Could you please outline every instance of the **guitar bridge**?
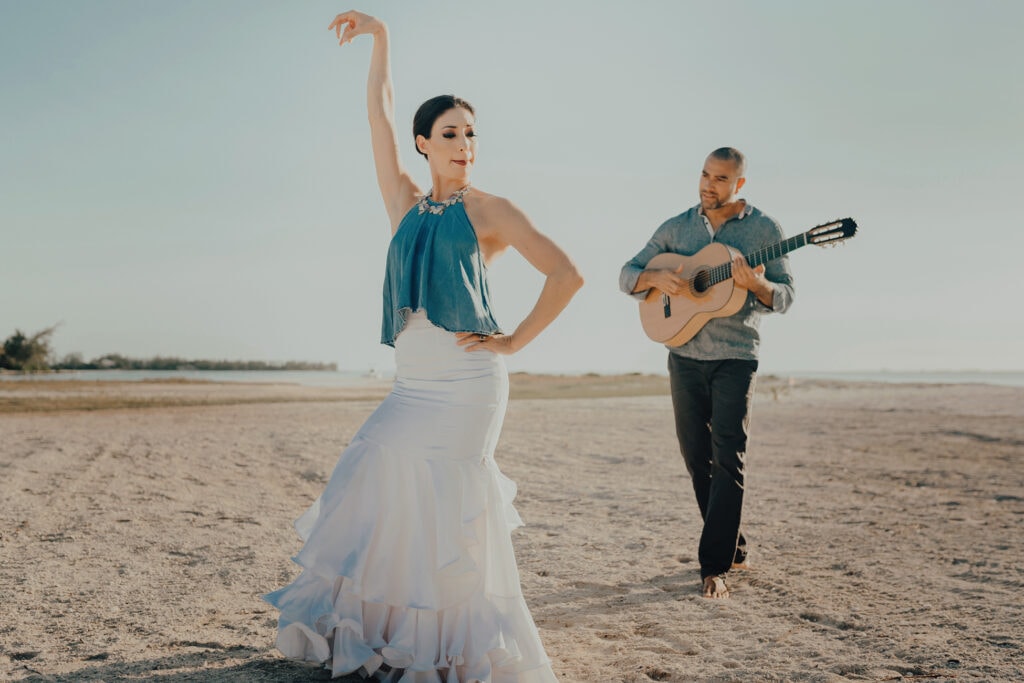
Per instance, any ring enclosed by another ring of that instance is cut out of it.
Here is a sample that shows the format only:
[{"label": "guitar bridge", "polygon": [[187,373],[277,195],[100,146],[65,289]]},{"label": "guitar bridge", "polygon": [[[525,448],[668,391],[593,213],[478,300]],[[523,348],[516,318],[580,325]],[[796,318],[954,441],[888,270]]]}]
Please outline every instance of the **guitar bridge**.
[{"label": "guitar bridge", "polygon": [[661,299],[662,297],[663,311],[664,317],[667,319],[671,317],[671,299],[667,294],[663,293]]}]

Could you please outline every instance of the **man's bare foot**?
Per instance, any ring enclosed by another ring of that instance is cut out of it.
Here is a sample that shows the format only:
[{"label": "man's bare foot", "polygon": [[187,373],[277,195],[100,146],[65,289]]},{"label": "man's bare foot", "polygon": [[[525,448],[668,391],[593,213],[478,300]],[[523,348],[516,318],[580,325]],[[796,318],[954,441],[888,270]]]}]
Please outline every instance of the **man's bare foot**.
[{"label": "man's bare foot", "polygon": [[703,583],[703,597],[708,598],[727,598],[730,594],[723,576],[719,575],[712,575],[704,578]]}]

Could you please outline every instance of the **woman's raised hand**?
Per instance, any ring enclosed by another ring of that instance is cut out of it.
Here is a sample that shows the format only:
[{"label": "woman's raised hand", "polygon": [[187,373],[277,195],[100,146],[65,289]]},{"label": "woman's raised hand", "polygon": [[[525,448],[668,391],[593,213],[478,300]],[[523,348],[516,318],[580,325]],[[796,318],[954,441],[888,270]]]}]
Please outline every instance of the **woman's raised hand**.
[{"label": "woman's raised hand", "polygon": [[373,34],[384,28],[383,22],[372,16],[356,11],[349,11],[337,15],[330,25],[328,30],[334,30],[339,40],[339,46],[351,42],[354,37],[364,34]]}]

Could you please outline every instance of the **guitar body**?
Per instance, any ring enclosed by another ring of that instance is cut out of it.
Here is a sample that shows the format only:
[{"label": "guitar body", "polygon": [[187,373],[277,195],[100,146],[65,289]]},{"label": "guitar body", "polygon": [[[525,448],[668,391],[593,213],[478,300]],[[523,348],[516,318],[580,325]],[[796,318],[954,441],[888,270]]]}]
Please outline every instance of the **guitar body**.
[{"label": "guitar body", "polygon": [[703,291],[698,291],[702,272],[731,261],[733,254],[738,252],[720,243],[712,243],[689,257],[673,253],[663,253],[652,258],[646,267],[650,269],[676,269],[683,266],[679,276],[691,282],[690,293],[677,296],[668,296],[657,290],[652,290],[640,306],[641,325],[649,338],[669,346],[679,346],[692,339],[710,319],[732,315],[741,309],[747,299],[747,290],[730,278],[709,286]]}]

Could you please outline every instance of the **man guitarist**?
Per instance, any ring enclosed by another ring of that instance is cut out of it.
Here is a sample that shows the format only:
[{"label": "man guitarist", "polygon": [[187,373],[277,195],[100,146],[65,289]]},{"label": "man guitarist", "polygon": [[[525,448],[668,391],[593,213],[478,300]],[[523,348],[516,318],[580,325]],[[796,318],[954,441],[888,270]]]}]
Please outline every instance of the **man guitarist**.
[{"label": "man guitarist", "polygon": [[760,339],[758,329],[762,313],[787,311],[795,293],[787,257],[783,257],[752,269],[742,256],[784,238],[778,223],[736,195],[745,183],[745,156],[734,148],[718,148],[705,161],[699,185],[700,204],[660,225],[643,250],[621,268],[620,289],[642,300],[654,289],[670,296],[693,296],[690,282],[681,275],[683,269],[645,269],[655,255],[668,252],[690,256],[715,241],[733,248],[732,277],[734,284],[747,290],[746,302],[738,312],[728,316],[711,318],[688,342],[669,348],[668,365],[677,436],[704,523],[698,553],[704,598],[723,598],[729,595],[726,579],[730,568],[746,566],[748,547],[740,528],[744,486],[744,466]]}]

